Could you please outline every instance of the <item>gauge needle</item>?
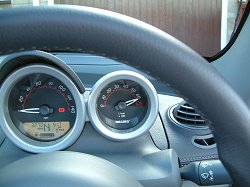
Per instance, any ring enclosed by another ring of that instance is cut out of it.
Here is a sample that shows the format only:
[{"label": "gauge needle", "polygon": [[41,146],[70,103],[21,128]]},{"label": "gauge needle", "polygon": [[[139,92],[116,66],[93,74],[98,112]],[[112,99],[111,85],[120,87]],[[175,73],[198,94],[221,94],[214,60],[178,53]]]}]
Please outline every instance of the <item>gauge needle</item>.
[{"label": "gauge needle", "polygon": [[139,98],[135,98],[137,99],[132,99],[125,102],[126,106],[127,106],[131,105],[139,100]]},{"label": "gauge needle", "polygon": [[40,108],[30,108],[26,109],[18,110],[18,112],[27,113],[35,114],[39,114],[40,112],[39,113]]}]

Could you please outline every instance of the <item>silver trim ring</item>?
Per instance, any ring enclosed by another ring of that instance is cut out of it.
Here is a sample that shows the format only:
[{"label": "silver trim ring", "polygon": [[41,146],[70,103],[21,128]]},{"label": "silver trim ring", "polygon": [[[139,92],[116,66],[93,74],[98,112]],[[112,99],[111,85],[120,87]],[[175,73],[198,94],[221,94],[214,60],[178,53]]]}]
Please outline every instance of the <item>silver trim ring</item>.
[{"label": "silver trim ring", "polygon": [[[2,129],[8,138],[15,144],[19,147],[27,151],[35,153],[42,153],[55,151],[64,149],[73,144],[77,139],[80,135],[83,129],[85,123],[86,111],[85,103],[83,95],[79,93],[78,89],[76,87],[72,81],[63,73],[57,69],[53,67],[42,65],[31,65],[19,69],[11,74],[4,82],[0,90],[0,114],[3,114],[3,116],[0,120],[0,125]],[[9,96],[11,91],[15,84],[23,78],[30,74],[34,74],[36,73],[41,73],[53,76],[63,82],[68,88],[71,92],[74,98],[76,105],[77,110],[75,123],[70,131],[65,135],[59,139],[54,141],[46,142],[37,141],[30,138],[21,133],[16,127],[12,121],[9,114],[8,103]]]},{"label": "silver trim ring", "polygon": [[[141,75],[135,72],[129,71],[116,71],[106,75],[96,82],[90,94],[88,101],[88,107],[89,117],[92,124],[97,131],[104,136],[112,140],[121,141],[129,140],[137,137],[143,134],[149,130],[154,123],[157,117],[159,110],[159,106],[157,93],[154,87],[148,79]],[[121,79],[130,80],[135,82],[139,84],[145,91],[147,95],[149,104],[147,113],[144,119],[139,124],[134,127],[130,129],[123,130],[119,130],[113,129],[108,127],[104,124],[100,120],[97,113],[96,108],[97,99],[99,94],[102,90],[104,88],[110,83]]]}]

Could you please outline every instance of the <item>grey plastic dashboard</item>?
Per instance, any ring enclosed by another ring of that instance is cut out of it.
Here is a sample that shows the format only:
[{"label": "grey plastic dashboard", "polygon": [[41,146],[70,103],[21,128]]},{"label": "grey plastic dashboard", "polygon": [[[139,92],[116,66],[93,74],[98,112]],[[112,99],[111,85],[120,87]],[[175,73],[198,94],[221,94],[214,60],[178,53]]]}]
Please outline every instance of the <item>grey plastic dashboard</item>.
[{"label": "grey plastic dashboard", "polygon": [[[205,148],[194,145],[192,141],[194,137],[203,137],[210,136],[211,132],[208,128],[202,129],[192,129],[179,126],[174,123],[168,116],[170,108],[182,102],[182,98],[180,98],[168,87],[148,75],[128,66],[113,60],[98,56],[88,54],[72,53],[52,53],[57,57],[66,63],[78,76],[86,88],[84,95],[87,102],[92,87],[100,78],[109,73],[120,70],[128,70],[136,72],[148,78],[155,88],[157,92],[159,101],[159,114],[152,128],[146,133],[132,140],[119,142],[110,140],[102,136],[93,128],[88,115],[85,126],[80,136],[73,145],[67,148],[66,150],[86,153],[98,156],[114,163],[127,171],[134,176],[145,186],[151,186],[156,183],[160,186],[164,186],[166,181],[170,181],[173,174],[176,175],[176,171],[169,171],[169,162],[162,160],[170,155],[174,157],[175,153],[171,152],[172,148],[177,154],[180,160],[181,166],[195,161],[218,158],[216,147]],[[31,154],[17,147],[9,140],[5,137],[2,131],[0,131],[0,140],[1,144],[0,151],[0,167],[23,157],[29,156]]]},{"label": "grey plastic dashboard", "polygon": [[151,77],[143,73],[132,67],[104,57],[91,55],[90,54],[70,53],[54,53],[54,56],[55,55],[62,60],[72,68],[77,74],[83,82],[85,87],[88,88],[92,88],[93,85],[103,76],[111,72],[119,70],[131,70],[139,73],[147,77],[153,84],[156,89],[159,93],[167,93],[171,95],[175,93],[174,92],[163,84],[157,81]]}]

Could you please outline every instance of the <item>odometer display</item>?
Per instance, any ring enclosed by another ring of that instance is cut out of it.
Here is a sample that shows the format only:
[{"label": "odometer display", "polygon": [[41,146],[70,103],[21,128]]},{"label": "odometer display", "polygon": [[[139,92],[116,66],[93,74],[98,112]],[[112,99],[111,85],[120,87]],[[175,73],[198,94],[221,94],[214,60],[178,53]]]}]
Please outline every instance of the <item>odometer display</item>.
[{"label": "odometer display", "polygon": [[58,138],[65,134],[69,129],[70,127],[70,125],[68,121],[64,121],[66,122],[39,122],[27,123],[23,123],[23,129],[27,134],[36,139],[43,140],[41,139],[49,140],[53,140]]},{"label": "odometer display", "polygon": [[33,139],[41,141],[52,141],[57,139],[63,136],[71,129],[75,122],[76,118],[76,107],[74,99],[70,91],[65,84],[56,78],[50,75],[42,74],[30,74],[15,84],[10,94],[9,99],[9,108],[10,116],[13,122],[20,131],[25,135]]},{"label": "odometer display", "polygon": [[133,81],[129,80],[117,80],[107,85],[100,93],[97,100],[97,106],[98,115],[101,121],[106,125],[110,127],[115,129],[120,130],[128,129],[134,127],[144,120],[148,109],[148,99],[146,94],[143,88],[137,83]]}]

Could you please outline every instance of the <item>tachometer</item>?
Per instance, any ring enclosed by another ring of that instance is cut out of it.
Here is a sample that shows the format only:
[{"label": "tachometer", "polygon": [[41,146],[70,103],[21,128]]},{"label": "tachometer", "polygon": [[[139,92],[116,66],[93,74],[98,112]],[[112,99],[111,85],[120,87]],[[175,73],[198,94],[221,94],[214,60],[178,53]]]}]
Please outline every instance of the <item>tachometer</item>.
[{"label": "tachometer", "polygon": [[89,117],[93,125],[100,133],[109,138],[115,140],[128,140],[143,134],[145,132],[152,126],[158,114],[158,100],[156,92],[150,81],[140,74],[130,71],[118,71],[109,74],[101,78],[95,85],[90,95],[88,103]]},{"label": "tachometer", "polygon": [[0,99],[4,109],[5,109],[3,121],[1,121],[2,128],[10,139],[20,147],[31,152],[47,152],[61,149],[66,147],[73,143],[79,136],[83,127],[85,118],[85,103],[83,97],[79,92],[72,81],[61,71],[53,67],[42,65],[33,65],[24,67],[11,74],[5,81],[1,89],[1,94],[2,98]]},{"label": "tachometer", "polygon": [[129,80],[122,79],[112,82],[102,89],[98,96],[97,101],[97,113],[102,122],[112,128],[122,130],[129,129],[139,124],[145,117],[147,113],[148,109],[148,97],[144,89],[136,82]]}]

